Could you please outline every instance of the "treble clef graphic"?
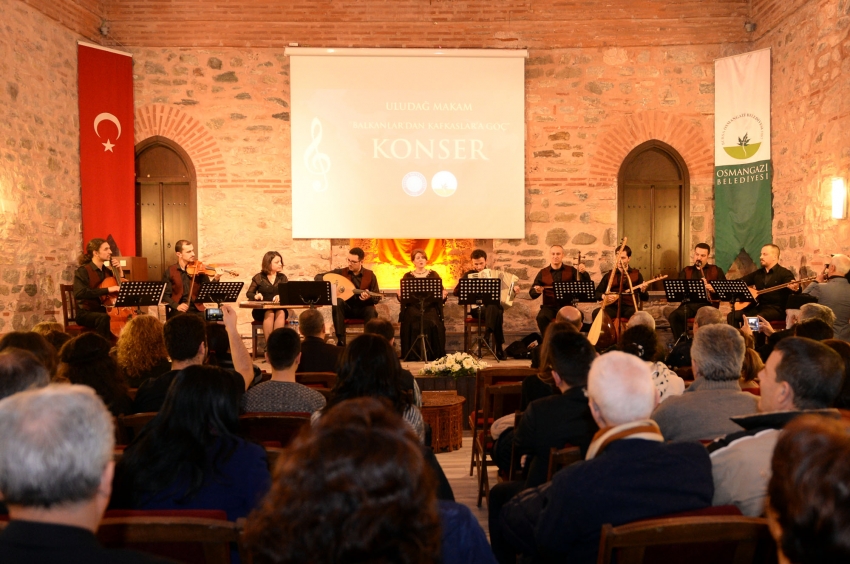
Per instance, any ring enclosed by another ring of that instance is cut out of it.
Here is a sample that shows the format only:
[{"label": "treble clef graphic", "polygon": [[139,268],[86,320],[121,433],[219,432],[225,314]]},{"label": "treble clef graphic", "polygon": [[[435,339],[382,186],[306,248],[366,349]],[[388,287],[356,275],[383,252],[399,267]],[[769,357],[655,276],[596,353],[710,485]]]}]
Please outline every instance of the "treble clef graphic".
[{"label": "treble clef graphic", "polygon": [[304,162],[307,169],[311,174],[321,175],[322,180],[313,180],[312,185],[314,191],[321,192],[326,191],[328,187],[327,174],[330,169],[330,157],[319,151],[318,146],[322,139],[322,125],[318,118],[313,118],[311,125],[311,133],[312,141],[305,151],[304,156]]}]

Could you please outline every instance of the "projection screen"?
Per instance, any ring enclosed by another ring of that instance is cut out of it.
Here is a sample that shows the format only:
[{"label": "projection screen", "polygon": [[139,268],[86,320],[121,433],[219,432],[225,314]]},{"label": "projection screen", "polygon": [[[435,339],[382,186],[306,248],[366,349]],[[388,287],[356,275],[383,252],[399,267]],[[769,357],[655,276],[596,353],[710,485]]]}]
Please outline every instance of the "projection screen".
[{"label": "projection screen", "polygon": [[524,238],[524,68],[525,50],[336,49],[316,48],[289,48],[291,78],[292,229],[294,238]]}]

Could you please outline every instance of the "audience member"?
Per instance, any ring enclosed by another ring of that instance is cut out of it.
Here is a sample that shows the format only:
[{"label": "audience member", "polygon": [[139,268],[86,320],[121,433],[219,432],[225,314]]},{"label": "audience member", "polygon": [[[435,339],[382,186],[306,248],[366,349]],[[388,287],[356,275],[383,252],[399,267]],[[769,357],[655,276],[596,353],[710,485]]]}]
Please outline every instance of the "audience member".
[{"label": "audience member", "polygon": [[[116,469],[113,505],[118,508],[139,509],[218,509],[226,511],[229,521],[248,516],[271,485],[264,448],[237,437],[240,389],[230,374],[221,368],[206,366],[189,366],[176,375],[159,413],[140,433],[126,449]],[[181,317],[175,315],[169,322]]]},{"label": "audience member", "polygon": [[35,355],[28,351],[12,348],[8,348],[0,352],[0,400],[22,391],[47,386],[50,380],[50,376],[48,372]]},{"label": "audience member", "polygon": [[157,378],[172,369],[165,343],[162,324],[157,317],[149,315],[141,315],[133,318],[126,324],[117,342],[117,352],[116,359],[120,370],[128,385],[133,388],[137,388],[150,378]]},{"label": "audience member", "polygon": [[434,476],[427,468],[410,427],[403,424],[391,403],[365,397],[342,402],[328,410],[312,429],[303,431],[290,446],[276,469],[272,489],[260,508],[248,519],[244,540],[257,564],[335,563],[360,561],[456,564],[493,561],[485,536],[468,508],[452,503],[436,501]]},{"label": "audience member", "polygon": [[655,320],[651,314],[645,311],[636,311],[627,322],[627,328],[630,328],[641,325],[646,327],[654,331],[656,330],[656,324]]},{"label": "audience member", "polygon": [[116,363],[110,354],[111,344],[97,332],[86,332],[70,340],[62,348],[59,356],[60,362],[56,376],[74,384],[86,385],[95,390],[114,416],[133,414],[133,400],[129,397],[127,384],[121,376]]},{"label": "audience member", "polygon": [[636,325],[627,329],[621,334],[619,342],[619,349],[623,352],[635,355],[647,363],[654,383],[659,392],[659,401],[664,402],[669,398],[681,395],[685,390],[684,380],[662,362],[657,360],[661,353],[662,349],[655,330],[643,325]]},{"label": "audience member", "polygon": [[48,321],[44,321],[38,323],[33,327],[31,331],[46,337],[50,333],[55,331],[58,332],[64,332],[64,327],[61,323]]},{"label": "audience member", "polygon": [[[395,329],[391,322],[382,318],[376,318],[367,322],[364,327],[364,333],[371,334],[378,334],[385,338],[394,350],[395,340],[394,334]],[[414,399],[414,405],[421,409],[422,405],[421,391],[412,374],[409,370],[402,368],[401,373],[402,385],[404,389],[412,392]]]},{"label": "audience member", "polygon": [[767,513],[770,529],[778,548],[779,562],[783,564],[817,564],[850,562],[850,446],[850,429],[845,422],[814,416],[801,416],[788,424],[780,435],[775,448],[771,465],[772,473],[768,487],[768,504]]},{"label": "audience member", "polygon": [[[267,337],[265,357],[272,369],[271,379],[250,388],[241,399],[244,412],[295,412],[312,413],[326,406],[326,400],[322,394],[296,382],[296,374],[300,358],[302,357],[300,336],[293,330],[286,327],[276,329]],[[340,347],[332,346],[329,347],[336,350]]]},{"label": "audience member", "polygon": [[752,394],[742,391],[739,383],[745,351],[744,340],[737,329],[728,325],[720,324],[703,327],[695,337],[691,349],[692,365],[695,376],[693,384],[682,394],[659,405],[652,414],[652,419],[656,422],[666,440],[710,440],[740,430],[739,426],[731,421],[731,416],[751,414],[757,411],[758,398]]},{"label": "audience member", "polygon": [[828,346],[839,354],[843,361],[845,370],[842,386],[836,399],[833,406],[839,409],[850,410],[850,343],[836,339],[823,340],[823,344]]},{"label": "audience member", "polygon": [[800,337],[807,338],[818,341],[822,341],[835,338],[835,334],[832,326],[820,319],[811,319],[802,322],[794,326],[795,336]]},{"label": "audience member", "polygon": [[[573,330],[576,332],[581,332],[583,325],[583,315],[581,311],[572,306],[564,306],[556,313],[555,322],[564,324],[560,329],[567,330]],[[531,368],[541,368],[542,343],[542,337],[541,344],[531,349]],[[552,393],[539,396],[544,397]],[[552,387],[551,382],[549,382],[550,387]],[[543,392],[542,388],[540,391]]]},{"label": "audience member", "polygon": [[764,364],[757,352],[752,347],[746,347],[741,371],[741,375],[739,379],[739,384],[742,390],[759,390],[759,385],[757,379],[758,375],[764,367]]},{"label": "audience member", "polygon": [[156,558],[124,550],[107,550],[100,545],[94,536],[110,498],[113,472],[114,431],[112,417],[94,391],[84,386],[53,385],[39,390],[23,391],[0,401],[0,492],[9,509],[10,522],[0,534],[0,558],[3,562],[36,564],[61,562],[65,564],[118,563],[124,564],[165,562]]},{"label": "audience member", "polygon": [[[512,499],[502,510],[500,526],[490,530],[494,548],[506,541],[516,552],[574,563],[596,563],[601,525],[610,523],[616,526],[638,520],[703,508],[710,505],[712,494],[711,465],[706,450],[697,443],[665,443],[657,426],[649,417],[658,400],[658,392],[652,381],[647,365],[632,355],[615,351],[594,359],[588,378],[588,396],[591,412],[600,429],[588,450],[585,461],[569,466],[556,474],[551,483],[528,490]],[[513,554],[496,552],[499,562],[510,562]]]},{"label": "audience member", "polygon": [[58,331],[49,331],[44,337],[46,341],[52,345],[57,352],[62,348],[67,341],[71,340],[72,336],[67,333]]},{"label": "audience member", "polygon": [[304,338],[301,348],[301,360],[296,372],[336,372],[338,360],[342,353],[342,348],[325,342],[325,322],[322,313],[317,309],[306,309],[299,315],[299,329]]},{"label": "audience member", "polygon": [[10,348],[15,348],[29,351],[35,355],[53,377],[56,373],[58,359],[57,351],[42,335],[32,332],[14,331],[5,334],[0,337],[0,351]]},{"label": "audience member", "polygon": [[[239,379],[241,376],[236,370],[230,348],[230,334],[227,328],[223,324],[215,322],[206,322],[206,330],[207,348],[208,352],[205,364],[222,368],[233,373],[235,378]],[[252,379],[249,386],[262,380],[262,370],[251,362]],[[244,346],[242,348],[247,352]]]},{"label": "audience member", "polygon": [[[164,324],[164,336],[166,349],[171,360],[171,370],[157,377],[151,377],[139,387],[134,404],[135,412],[155,412],[160,410],[169,388],[177,373],[189,366],[200,365],[205,362],[207,354],[206,329],[205,322],[198,316],[191,314],[175,314]],[[254,373],[249,354],[237,330],[237,314],[231,307],[225,304],[222,308],[224,315],[234,366],[244,392],[254,379]]]},{"label": "audience member", "polygon": [[835,315],[832,325],[836,338],[845,341],[850,341],[850,283],[846,277],[850,272],[850,257],[842,254],[837,254],[832,256],[826,272],[819,274],[816,282],[807,286],[802,292],[817,298],[818,303],[831,309]]},{"label": "audience member", "polygon": [[[801,306],[799,316],[796,323],[783,330],[777,331],[773,329],[772,325],[762,317],[759,317],[759,332],[763,334],[767,337],[766,342],[762,345],[755,348],[765,362],[775,346],[780,340],[796,335],[798,325],[810,320],[819,319],[830,327],[833,327],[836,319],[835,315],[829,307],[816,303],[806,303]],[[745,323],[742,329],[745,333],[751,332],[749,327]],[[831,333],[830,336],[824,338],[833,338],[834,334]],[[820,329],[821,327],[814,326],[813,329]],[[814,333],[817,335],[821,333]]]},{"label": "audience member", "polygon": [[[690,350],[692,342],[692,338],[688,339],[685,333],[685,337],[678,341],[666,359],[666,364],[675,368],[691,366],[691,361]],[[717,324],[721,324],[726,322],[725,316],[716,307],[701,307],[694,316],[693,329],[693,334],[695,337],[700,327]]]},{"label": "audience member", "polygon": [[[842,384],[844,368],[840,355],[822,343],[799,337],[790,337],[777,342],[759,377],[760,383],[759,414],[733,418],[734,422],[744,429],[716,441],[708,447],[712,462],[712,469],[715,487],[713,505],[736,505],[745,516],[763,516],[767,484],[770,477],[770,461],[781,429],[794,418],[810,411],[826,410],[834,403]],[[821,411],[838,417],[838,410]]]},{"label": "audience member", "polygon": [[[538,369],[537,375],[527,377],[522,381],[521,411],[525,410],[530,403],[538,399],[560,393],[551,376],[552,366],[545,337],[540,346],[534,348],[533,352],[531,368]],[[559,320],[556,316],[556,321],[547,326],[546,336],[549,336],[550,331],[554,333],[562,333],[566,332],[573,333],[577,332],[571,323]]]}]

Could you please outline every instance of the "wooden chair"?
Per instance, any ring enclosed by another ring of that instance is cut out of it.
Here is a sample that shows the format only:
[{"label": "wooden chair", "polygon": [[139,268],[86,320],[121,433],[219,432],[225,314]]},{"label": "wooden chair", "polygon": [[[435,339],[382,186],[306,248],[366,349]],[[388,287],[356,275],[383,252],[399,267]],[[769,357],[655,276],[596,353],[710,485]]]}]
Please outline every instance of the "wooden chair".
[{"label": "wooden chair", "polygon": [[551,448],[550,452],[547,475],[547,482],[552,480],[554,474],[565,467],[577,462],[584,460],[579,447],[571,445],[568,445],[561,449]]},{"label": "wooden chair", "polygon": [[[129,548],[187,563],[226,564],[231,563],[231,554],[230,543],[239,544],[243,527],[243,520],[236,524],[223,519],[182,516],[156,516],[156,512],[148,512],[154,515],[122,517],[115,517],[107,514],[101,522],[97,532],[97,538],[105,546],[111,548]],[[240,546],[239,551],[242,562],[249,562],[249,555]]]},{"label": "wooden chair", "polygon": [[157,412],[144,412],[131,415],[118,416],[116,423],[116,439],[120,442],[117,444],[129,444],[141,431],[157,414]]},{"label": "wooden chair", "polygon": [[766,519],[737,516],[699,516],[647,520],[615,527],[607,524],[602,527],[597,564],[643,564],[683,562],[690,564],[747,564],[776,562],[776,548],[768,529]]},{"label": "wooden chair", "polygon": [[[482,401],[483,391],[487,385],[521,383],[526,377],[538,374],[536,369],[519,367],[505,368],[487,368],[480,370],[476,374],[475,391],[469,415],[469,426],[472,431],[473,438],[477,436],[477,431],[482,425],[482,418],[479,412]],[[472,476],[478,457],[478,452],[475,441],[473,441],[470,465],[470,476]]]},{"label": "wooden chair", "polygon": [[266,452],[269,471],[273,472],[278,460],[280,459],[283,453],[284,449],[279,447],[264,446]]},{"label": "wooden chair", "polygon": [[333,389],[336,383],[337,377],[336,373],[332,372],[304,372],[295,374],[296,382],[311,388],[320,388]]},{"label": "wooden chair", "polygon": [[91,330],[76,323],[76,314],[77,310],[76,301],[74,295],[73,285],[60,284],[60,294],[62,303],[63,323],[65,328],[65,332],[73,336],[76,336],[82,333]]},{"label": "wooden chair", "polygon": [[522,388],[521,382],[507,384],[503,383],[490,385],[485,388],[483,396],[483,421],[481,430],[474,437],[474,446],[479,452],[476,468],[478,473],[478,489],[477,504],[480,508],[482,499],[489,495],[489,479],[487,468],[493,464],[492,460],[488,461],[488,453],[491,449],[494,441],[489,431],[491,423],[503,415],[514,411],[514,408],[506,408],[512,401],[517,406],[521,400]]},{"label": "wooden chair", "polygon": [[304,413],[270,413],[257,412],[244,414],[239,417],[239,433],[244,438],[267,446],[284,447],[289,444],[303,427],[310,424],[310,414]]},{"label": "wooden chair", "polygon": [[[478,326],[478,318],[471,316],[471,306],[467,304],[468,305],[464,305],[464,312],[463,351],[469,353],[470,351],[470,342],[473,335],[477,336]],[[485,328],[483,318],[482,321],[482,336],[484,336]],[[495,347],[495,342],[491,336],[491,341]]]}]

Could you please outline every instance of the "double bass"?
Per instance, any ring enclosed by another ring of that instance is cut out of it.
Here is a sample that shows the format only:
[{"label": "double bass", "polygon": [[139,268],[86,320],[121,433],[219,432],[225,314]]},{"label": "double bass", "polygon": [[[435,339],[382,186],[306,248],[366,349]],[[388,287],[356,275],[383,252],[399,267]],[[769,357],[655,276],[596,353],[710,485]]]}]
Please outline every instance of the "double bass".
[{"label": "double bass", "polygon": [[[134,308],[130,307],[116,307],[117,298],[122,284],[127,281],[123,276],[123,272],[120,266],[112,265],[110,256],[110,268],[113,272],[113,276],[107,276],[98,287],[100,288],[119,287],[119,292],[109,293],[101,297],[101,302],[110,318],[110,331],[117,339],[121,332],[128,321],[136,315]],[[117,276],[115,274],[116,267],[118,271]]]}]

